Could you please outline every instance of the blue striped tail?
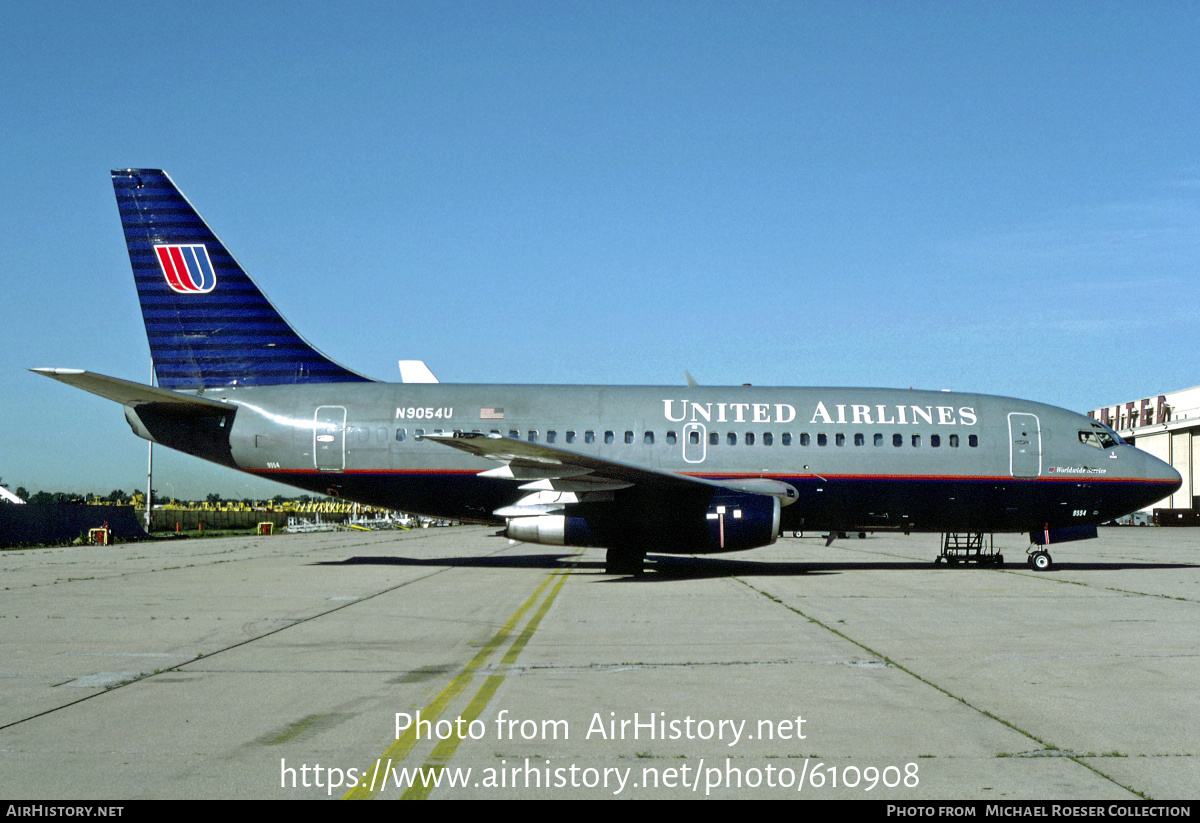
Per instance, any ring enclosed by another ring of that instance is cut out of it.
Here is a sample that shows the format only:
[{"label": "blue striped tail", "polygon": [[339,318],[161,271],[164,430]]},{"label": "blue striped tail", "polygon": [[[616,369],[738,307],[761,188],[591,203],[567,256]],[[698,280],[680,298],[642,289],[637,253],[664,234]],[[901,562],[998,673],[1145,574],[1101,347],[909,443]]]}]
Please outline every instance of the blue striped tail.
[{"label": "blue striped tail", "polygon": [[370,381],[327,358],[298,335],[259,289],[166,174],[162,170],[130,169],[111,171],[115,192],[159,386],[171,389]]}]

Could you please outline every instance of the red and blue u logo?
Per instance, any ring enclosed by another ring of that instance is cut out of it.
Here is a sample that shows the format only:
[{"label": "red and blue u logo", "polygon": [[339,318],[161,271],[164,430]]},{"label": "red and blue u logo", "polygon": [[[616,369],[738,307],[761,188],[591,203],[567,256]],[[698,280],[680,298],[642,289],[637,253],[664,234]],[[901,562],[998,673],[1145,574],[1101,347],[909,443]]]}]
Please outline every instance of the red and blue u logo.
[{"label": "red and blue u logo", "polygon": [[193,245],[155,245],[154,249],[166,280],[171,289],[180,294],[201,294],[211,292],[216,284],[216,277],[206,248],[202,243]]}]

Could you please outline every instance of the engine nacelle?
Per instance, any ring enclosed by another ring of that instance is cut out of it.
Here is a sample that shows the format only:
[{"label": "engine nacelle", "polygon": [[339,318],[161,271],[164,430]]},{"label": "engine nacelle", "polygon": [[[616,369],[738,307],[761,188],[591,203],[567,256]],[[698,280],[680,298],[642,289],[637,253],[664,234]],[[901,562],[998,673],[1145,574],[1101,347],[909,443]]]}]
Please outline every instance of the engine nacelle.
[{"label": "engine nacelle", "polygon": [[591,542],[593,538],[584,519],[580,517],[559,515],[539,515],[509,518],[506,533],[509,538],[524,542],[553,545],[582,546],[599,546],[599,543]]},{"label": "engine nacelle", "polygon": [[709,537],[709,551],[718,552],[751,549],[773,544],[779,536],[781,503],[777,497],[736,492],[723,492],[714,495],[706,513]]},{"label": "engine nacelle", "polygon": [[780,532],[780,500],[774,496],[729,490],[717,490],[706,504],[693,500],[687,504],[648,511],[639,508],[631,512],[617,503],[566,506],[563,514],[544,514],[509,518],[506,535],[512,539],[531,543],[585,547],[631,548],[668,553],[712,553],[757,548],[774,543]]}]

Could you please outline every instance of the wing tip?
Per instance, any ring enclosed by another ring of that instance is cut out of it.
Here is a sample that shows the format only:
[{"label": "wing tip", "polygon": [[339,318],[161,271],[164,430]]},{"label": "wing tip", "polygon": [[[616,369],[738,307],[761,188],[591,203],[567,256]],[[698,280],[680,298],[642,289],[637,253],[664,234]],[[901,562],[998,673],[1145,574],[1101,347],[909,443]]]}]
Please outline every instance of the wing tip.
[{"label": "wing tip", "polygon": [[52,378],[73,377],[88,374],[85,370],[72,368],[50,367],[29,368],[29,371]]}]

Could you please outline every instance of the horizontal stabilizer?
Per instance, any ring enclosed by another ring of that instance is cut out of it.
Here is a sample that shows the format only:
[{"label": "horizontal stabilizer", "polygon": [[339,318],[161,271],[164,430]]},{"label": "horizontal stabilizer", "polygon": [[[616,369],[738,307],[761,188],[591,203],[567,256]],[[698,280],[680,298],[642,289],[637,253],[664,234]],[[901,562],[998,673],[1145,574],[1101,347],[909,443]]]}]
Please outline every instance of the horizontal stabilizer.
[{"label": "horizontal stabilizer", "polygon": [[147,404],[165,404],[175,407],[175,411],[185,411],[200,415],[228,415],[232,407],[228,404],[214,400],[155,387],[76,369],[54,368],[36,368],[30,370],[127,406],[135,407]]}]

